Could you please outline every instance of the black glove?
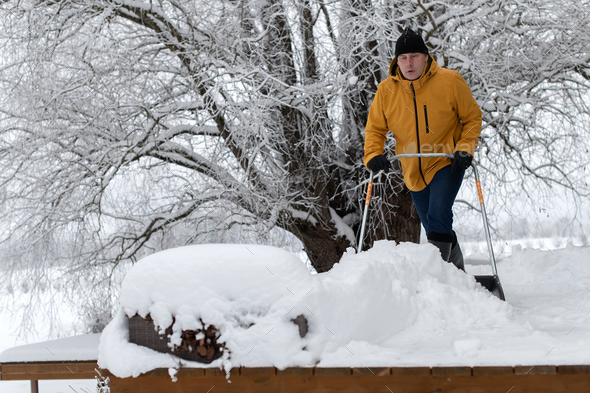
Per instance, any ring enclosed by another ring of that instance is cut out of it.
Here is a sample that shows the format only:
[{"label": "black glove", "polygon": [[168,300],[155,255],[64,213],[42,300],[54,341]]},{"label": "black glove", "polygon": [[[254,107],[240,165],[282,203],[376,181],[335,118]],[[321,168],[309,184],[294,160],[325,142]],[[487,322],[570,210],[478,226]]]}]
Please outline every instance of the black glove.
[{"label": "black glove", "polygon": [[368,168],[375,173],[380,172],[378,171],[384,170],[384,171],[390,168],[390,163],[388,159],[383,155],[378,155],[369,160],[370,161],[366,164]]},{"label": "black glove", "polygon": [[466,169],[470,166],[473,159],[472,155],[470,153],[463,151],[458,150],[454,153],[454,157],[452,160],[451,174],[456,172],[457,168],[465,170]]}]

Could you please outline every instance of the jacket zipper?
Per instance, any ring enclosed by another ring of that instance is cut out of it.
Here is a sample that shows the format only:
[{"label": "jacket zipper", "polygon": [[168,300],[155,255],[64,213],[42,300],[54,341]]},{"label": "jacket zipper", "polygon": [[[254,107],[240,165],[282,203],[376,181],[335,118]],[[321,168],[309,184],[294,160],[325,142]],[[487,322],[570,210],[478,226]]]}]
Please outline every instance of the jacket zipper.
[{"label": "jacket zipper", "polygon": [[[417,143],[418,153],[421,153],[420,145],[419,126],[417,108],[416,96],[415,91],[412,83],[411,82],[410,86],[413,96],[413,97],[415,112],[416,131]],[[425,184],[426,185],[427,185],[422,169],[422,162],[421,157],[418,157],[419,161],[419,171],[422,178]]]},{"label": "jacket zipper", "polygon": [[424,107],[425,122],[426,128],[426,133],[429,133],[428,116],[427,111],[427,107],[425,104]]}]

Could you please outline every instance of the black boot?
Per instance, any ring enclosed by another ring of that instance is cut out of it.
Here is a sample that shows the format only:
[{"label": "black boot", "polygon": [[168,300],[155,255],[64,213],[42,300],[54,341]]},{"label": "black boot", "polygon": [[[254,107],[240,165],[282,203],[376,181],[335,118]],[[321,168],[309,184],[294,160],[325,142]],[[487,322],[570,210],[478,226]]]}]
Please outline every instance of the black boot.
[{"label": "black boot", "polygon": [[444,234],[432,232],[429,232],[427,236],[428,242],[436,246],[440,250],[441,256],[443,260],[448,262],[451,255],[451,251],[453,242],[453,234]]},{"label": "black boot", "polygon": [[451,252],[452,243],[448,242],[443,242],[431,240],[428,240],[428,242],[436,246],[440,250],[441,256],[443,260],[448,262]]},{"label": "black boot", "polygon": [[453,245],[451,248],[451,254],[449,258],[449,261],[459,269],[465,271],[465,263],[463,260],[463,254],[461,251],[461,247],[459,247],[459,243],[457,240],[457,235],[454,230],[453,233]]},{"label": "black boot", "polygon": [[450,252],[450,256],[448,261],[452,263],[459,269],[463,271],[465,271],[463,254],[462,253],[461,249],[455,235],[455,240],[452,245],[451,251]]}]

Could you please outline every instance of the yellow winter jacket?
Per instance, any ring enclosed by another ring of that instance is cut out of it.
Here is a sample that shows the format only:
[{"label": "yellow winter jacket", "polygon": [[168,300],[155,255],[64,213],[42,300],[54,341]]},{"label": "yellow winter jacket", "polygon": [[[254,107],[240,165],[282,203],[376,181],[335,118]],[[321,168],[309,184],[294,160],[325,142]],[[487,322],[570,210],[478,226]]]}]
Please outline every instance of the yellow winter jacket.
[{"label": "yellow winter jacket", "polygon": [[[381,82],[371,105],[365,131],[364,161],[365,166],[371,158],[384,152],[384,144],[389,131],[393,132],[396,142],[395,154],[416,153],[453,153],[457,150],[469,152],[473,156],[478,143],[478,137],[481,132],[481,117],[482,113],[467,84],[458,72],[440,67],[430,55],[421,78],[413,81],[406,80],[398,70],[396,58],[391,63],[388,78]],[[451,163],[449,158],[437,157],[435,158],[400,158],[405,184],[412,191],[420,191],[428,185],[437,171]]]}]

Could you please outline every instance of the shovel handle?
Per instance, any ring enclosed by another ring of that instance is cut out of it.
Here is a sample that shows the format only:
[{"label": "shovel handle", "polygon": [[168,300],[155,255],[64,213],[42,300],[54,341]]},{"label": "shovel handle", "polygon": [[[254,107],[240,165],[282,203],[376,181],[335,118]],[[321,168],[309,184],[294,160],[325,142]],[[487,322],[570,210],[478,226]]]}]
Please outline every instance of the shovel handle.
[{"label": "shovel handle", "polygon": [[496,277],[498,276],[497,271],[495,258],[491,241],[489,226],[483,195],[479,174],[476,166],[472,164],[480,205],[484,230],[488,247],[490,257],[490,261],[492,268],[493,275]]},{"label": "shovel handle", "polygon": [[366,222],[368,213],[368,209],[370,202],[372,191],[374,172],[370,170],[369,182],[367,188],[367,192],[361,227],[361,232],[359,240],[358,253],[362,251],[363,242],[365,233]]},{"label": "shovel handle", "polygon": [[420,157],[446,157],[452,159],[454,158],[453,154],[445,153],[407,153],[405,154],[399,154],[392,157],[389,161],[393,161],[399,159],[399,158]]}]

